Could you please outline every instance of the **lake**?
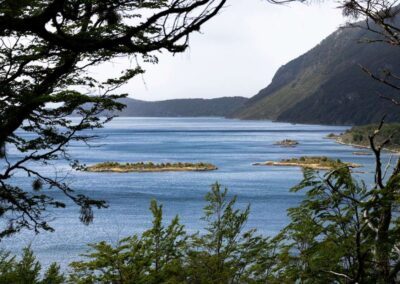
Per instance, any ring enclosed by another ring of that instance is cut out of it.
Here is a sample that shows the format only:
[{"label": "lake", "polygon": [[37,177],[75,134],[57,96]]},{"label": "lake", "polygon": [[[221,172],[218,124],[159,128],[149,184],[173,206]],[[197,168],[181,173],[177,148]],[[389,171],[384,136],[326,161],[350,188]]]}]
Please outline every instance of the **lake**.
[{"label": "lake", "polygon": [[[42,233],[38,235],[25,231],[3,241],[0,246],[15,253],[20,253],[21,248],[30,244],[45,267],[52,261],[60,262],[64,267],[87,249],[86,244],[104,240],[114,243],[119,239],[130,234],[141,232],[151,226],[151,215],[148,209],[150,201],[154,199],[163,204],[166,222],[178,214],[187,231],[193,233],[201,230],[204,224],[200,220],[205,203],[204,196],[209,190],[211,185],[217,181],[228,188],[230,195],[237,195],[239,208],[251,203],[251,215],[247,224],[247,228],[256,228],[263,235],[274,235],[289,222],[285,212],[289,208],[295,206],[302,200],[304,192],[290,193],[289,189],[302,179],[301,169],[294,167],[280,167],[252,166],[256,162],[309,155],[323,155],[345,161],[359,163],[364,166],[361,170],[368,173],[357,175],[371,182],[374,163],[373,156],[354,156],[354,148],[337,144],[333,141],[323,138],[330,133],[341,133],[349,127],[341,126],[327,126],[278,123],[267,121],[244,121],[219,118],[117,118],[102,129],[93,132],[100,137],[91,142],[92,147],[80,144],[72,144],[70,150],[72,156],[87,164],[91,164],[105,161],[132,162],[148,161],[157,162],[209,162],[219,167],[218,171],[204,172],[119,173],[69,172],[65,163],[60,162],[51,167],[41,169],[53,175],[56,168],[59,174],[68,174],[67,180],[74,188],[94,198],[106,200],[110,208],[96,211],[94,223],[88,227],[83,225],[78,221],[79,213],[76,207],[70,206],[65,209],[51,210],[51,216],[55,218],[51,223],[57,231],[53,233]],[[298,140],[300,144],[293,148],[283,148],[273,144],[282,139],[291,139]],[[24,177],[15,176],[14,183],[30,188],[30,182]],[[60,194],[49,189],[44,191],[65,201],[65,198]],[[386,160],[389,154],[384,154]]]}]

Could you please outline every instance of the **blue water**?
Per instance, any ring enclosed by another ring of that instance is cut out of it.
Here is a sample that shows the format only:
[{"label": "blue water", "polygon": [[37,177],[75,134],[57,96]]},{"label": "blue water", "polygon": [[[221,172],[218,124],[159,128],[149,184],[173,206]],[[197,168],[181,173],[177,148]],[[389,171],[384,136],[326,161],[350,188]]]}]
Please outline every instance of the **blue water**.
[{"label": "blue water", "polygon": [[[52,226],[57,230],[53,233],[42,233],[38,235],[25,231],[2,242],[0,246],[18,254],[22,247],[30,244],[45,267],[52,261],[60,262],[64,267],[87,249],[86,244],[104,240],[114,243],[119,239],[130,234],[141,232],[151,226],[151,216],[148,209],[150,200],[155,199],[164,205],[165,221],[169,221],[177,213],[188,232],[200,232],[204,224],[200,221],[205,196],[211,184],[217,181],[229,188],[230,195],[238,195],[238,206],[243,207],[251,203],[251,215],[247,224],[247,228],[257,228],[260,233],[266,235],[274,235],[289,222],[285,211],[290,207],[296,206],[302,199],[304,192],[292,193],[288,190],[302,179],[302,174],[300,168],[290,167],[268,167],[251,165],[256,162],[309,155],[322,155],[362,164],[366,173],[358,175],[370,181],[374,162],[372,156],[353,156],[354,148],[337,144],[333,141],[325,138],[326,134],[343,132],[348,127],[290,124],[265,121],[243,121],[218,118],[117,118],[102,129],[94,131],[100,138],[91,142],[92,147],[80,144],[71,145],[70,154],[87,164],[108,161],[131,162],[143,161],[164,162],[209,162],[218,166],[218,171],[208,172],[116,173],[93,173],[68,171],[68,167],[63,162],[57,162],[54,166],[40,169],[51,175],[67,175],[66,181],[79,191],[94,198],[106,200],[110,207],[95,212],[95,222],[89,226],[82,225],[78,220],[79,214],[77,207],[69,206],[65,209],[51,210]],[[275,142],[286,138],[298,140],[300,145],[294,148],[284,148],[274,145]],[[18,185],[29,187],[29,182],[26,178],[16,176],[15,181]],[[50,189],[44,191],[65,201],[64,196]]]}]

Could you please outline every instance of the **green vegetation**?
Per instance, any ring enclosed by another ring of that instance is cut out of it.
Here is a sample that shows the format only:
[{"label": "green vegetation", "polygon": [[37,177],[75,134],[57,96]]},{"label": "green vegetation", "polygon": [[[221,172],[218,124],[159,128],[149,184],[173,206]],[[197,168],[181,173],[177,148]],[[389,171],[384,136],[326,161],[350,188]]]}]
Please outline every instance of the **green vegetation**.
[{"label": "green vegetation", "polygon": [[73,272],[70,277],[73,283],[103,283],[106,278],[108,283],[216,283],[264,283],[268,276],[268,265],[259,263],[260,256],[268,257],[269,247],[268,239],[256,235],[254,230],[244,231],[244,225],[248,218],[249,208],[241,210],[235,208],[235,198],[227,199],[227,190],[222,190],[219,184],[215,184],[206,196],[208,204],[204,209],[204,216],[202,220],[206,221],[205,234],[188,235],[180,224],[178,217],[174,218],[168,226],[164,226],[162,221],[162,207],[153,201],[150,207],[153,217],[153,227],[139,236],[135,236],[124,239],[115,247],[104,242],[91,245],[92,251],[87,256],[87,260],[76,262],[71,265]]},{"label": "green vegetation", "polygon": [[311,169],[304,169],[304,178],[292,191],[306,190],[306,196],[298,207],[289,209],[290,223],[276,237],[268,238],[256,234],[256,230],[245,231],[244,227],[249,216],[249,207],[237,209],[235,205],[236,197],[228,198],[227,190],[222,190],[220,184],[214,184],[211,191],[206,195],[207,204],[204,208],[205,233],[188,235],[176,216],[168,225],[164,225],[162,207],[152,200],[150,208],[153,215],[153,226],[142,234],[128,237],[121,240],[115,245],[105,242],[90,244],[90,251],[83,255],[84,259],[70,264],[71,270],[65,275],[61,275],[56,264],[52,265],[40,281],[40,264],[36,262],[30,250],[25,250],[22,260],[17,261],[7,253],[0,259],[1,283],[21,284],[63,283],[64,278],[69,283],[85,284],[106,283],[128,284],[133,283],[197,283],[201,284],[258,283],[397,283],[400,266],[400,259],[397,246],[400,235],[400,215],[391,213],[398,204],[398,195],[392,195],[398,189],[400,178],[400,162],[385,184],[380,178],[372,188],[367,188],[365,183],[356,181],[346,166],[327,173],[323,176]]},{"label": "green vegetation", "polygon": [[175,163],[161,163],[157,164],[152,162],[125,163],[109,162],[105,162],[94,165],[81,168],[85,171],[94,172],[143,172],[166,171],[209,171],[218,169],[216,166],[208,163],[183,163],[179,162]]},{"label": "green vegetation", "polygon": [[332,133],[329,134],[325,137],[328,139],[335,139],[339,137],[340,135]]},{"label": "green vegetation", "polygon": [[289,139],[284,139],[284,140],[276,142],[275,145],[279,145],[283,147],[294,147],[298,145],[299,143],[298,141]]},{"label": "green vegetation", "polygon": [[[175,217],[168,225],[164,225],[162,206],[152,201],[150,207],[153,217],[153,226],[142,234],[128,237],[121,240],[116,246],[106,242],[102,242],[90,245],[90,251],[84,255],[84,260],[75,262],[70,265],[72,271],[67,275],[59,275],[54,266],[50,267],[49,272],[45,275],[50,275],[55,279],[61,279],[65,277],[69,283],[85,284],[104,283],[118,283],[122,284],[139,283],[147,284],[168,283],[265,283],[270,276],[274,251],[272,247],[276,244],[269,242],[268,238],[257,235],[255,230],[246,231],[244,227],[249,215],[249,207],[242,209],[235,208],[236,197],[228,198],[227,189],[223,189],[217,182],[206,196],[207,204],[204,208],[204,214],[202,220],[206,222],[205,233],[190,235],[185,232],[184,226],[179,223],[179,218]],[[40,265],[30,265],[29,274],[33,269],[36,276],[35,280],[28,282],[24,280],[28,273],[19,273],[12,281],[0,282],[10,284],[37,284],[48,283],[57,284],[61,282],[41,282],[37,280]],[[17,262],[3,264],[10,266],[9,270],[13,271],[19,267]]]},{"label": "green vegetation", "polygon": [[[383,116],[387,113],[387,121],[400,121],[398,107],[374,94],[379,93],[389,98],[398,98],[398,92],[396,88],[391,88],[372,79],[361,71],[360,65],[367,67],[374,73],[379,74],[400,74],[400,62],[393,62],[393,58],[397,58],[397,48],[389,45],[359,44],[360,40],[368,38],[375,39],[375,34],[364,29],[344,29],[340,28],[308,52],[282,66],[276,73],[270,85],[263,89],[241,108],[232,115],[232,117],[246,119],[268,119],[287,122],[350,125],[359,125],[379,122]],[[390,72],[381,72],[389,66]],[[361,26],[365,23],[357,23]]]},{"label": "green vegetation", "polygon": [[[349,130],[348,130],[337,138],[337,141],[340,143],[363,147],[370,147],[370,143],[369,136],[373,134],[376,130],[378,126],[377,124],[370,124],[372,125],[358,126],[353,127]],[[391,137],[390,141],[383,147],[386,149],[391,150],[396,152],[400,151],[400,123],[392,123],[390,124],[385,124],[383,125],[375,139],[378,144],[382,143],[390,137]]]},{"label": "green vegetation", "polygon": [[24,248],[21,259],[18,261],[15,256],[11,256],[10,253],[4,251],[0,251],[0,283],[9,284],[58,284],[65,283],[65,278],[60,271],[60,267],[55,263],[51,264],[47,270],[42,274],[40,263],[37,261],[30,248]]},{"label": "green vegetation", "polygon": [[322,177],[311,169],[304,170],[304,178],[302,182],[291,190],[293,191],[306,190],[306,196],[299,207],[290,209],[289,214],[291,222],[281,233],[281,244],[276,271],[280,271],[277,283],[397,283],[398,275],[400,268],[400,256],[396,253],[399,236],[399,216],[392,215],[391,205],[398,204],[398,200],[391,194],[397,190],[399,183],[399,163],[394,173],[385,184],[379,177],[371,188],[367,188],[366,183],[357,181],[352,177],[348,168],[343,168],[327,173]]},{"label": "green vegetation", "polygon": [[[36,231],[54,231],[47,221],[52,219],[47,209],[77,205],[80,211],[79,217],[83,224],[90,224],[94,218],[93,209],[107,208],[106,202],[75,192],[71,184],[59,176],[57,168],[51,173],[45,167],[58,160],[75,168],[80,168],[79,161],[73,160],[68,151],[70,144],[88,144],[95,136],[90,130],[102,127],[126,106],[120,101],[128,96],[118,88],[144,73],[143,65],[157,64],[159,52],[178,54],[188,49],[190,35],[201,30],[202,26],[219,13],[227,0],[78,0],[0,0],[0,158],[1,162],[0,173],[0,214],[2,225],[0,231],[0,240],[24,229]],[[135,58],[134,63],[119,71],[109,72],[100,77],[89,70],[94,66],[103,66],[117,58]],[[15,183],[12,177],[16,176],[28,176],[34,181],[31,187]],[[40,190],[48,187],[52,190]]]},{"label": "green vegetation", "polygon": [[334,160],[324,156],[304,156],[299,158],[283,159],[280,161],[269,161],[262,163],[256,163],[255,165],[279,166],[298,166],[304,168],[310,168],[315,169],[326,170],[335,169],[343,167],[352,167],[350,168],[360,167],[360,165],[352,163],[348,163],[338,160]]},{"label": "green vegetation", "polygon": [[[281,113],[292,108],[315,92],[325,79],[324,73],[313,73],[315,68],[311,67],[303,66],[301,70],[295,70],[299,72],[296,78],[293,78],[291,67],[291,62],[278,70],[272,83],[266,88],[262,90],[254,97],[250,99],[249,103],[235,113],[233,117],[238,117],[244,119],[267,119],[278,120]],[[282,81],[278,78],[281,76],[285,76],[285,80],[292,79],[293,81],[287,81],[285,85],[282,85]],[[274,82],[277,78],[279,87],[276,87]]]},{"label": "green vegetation", "polygon": [[[383,147],[398,151],[399,139],[396,124],[375,130],[375,126],[354,128],[339,138],[366,148],[371,141],[376,159],[374,183],[370,186],[353,178],[349,168],[353,165],[323,157],[304,157],[273,162],[277,165],[299,165],[304,167],[304,178],[292,191],[306,190],[306,195],[298,207],[289,209],[290,224],[272,239],[257,235],[255,230],[244,231],[250,208],[236,209],[236,198],[228,199],[226,190],[215,184],[206,198],[208,204],[204,209],[205,233],[188,235],[176,216],[167,227],[163,223],[162,207],[153,201],[150,206],[153,216],[153,226],[142,234],[124,238],[116,246],[105,242],[90,245],[91,249],[84,259],[71,264],[71,271],[63,276],[57,264],[53,264],[44,272],[30,249],[25,249],[20,260],[5,252],[0,252],[0,283],[14,284],[103,283],[203,283],[207,284],[260,283],[363,283],[396,284],[400,278],[400,159],[390,172],[382,166],[380,155]],[[92,207],[103,208],[106,203],[75,193],[64,181],[41,175],[32,164],[45,165],[54,160],[65,159],[72,163],[66,150],[71,141],[88,141],[90,137],[77,135],[80,131],[101,127],[110,117],[103,121],[97,116],[105,111],[120,110],[123,106],[116,102],[118,94],[107,96],[131,78],[143,72],[140,67],[129,70],[118,78],[111,78],[100,84],[84,68],[126,55],[156,63],[155,51],[183,52],[187,48],[188,36],[220,11],[227,1],[167,1],[163,0],[145,1],[58,1],[17,0],[0,2],[0,22],[2,27],[0,103],[0,155],[6,162],[0,176],[2,229],[0,239],[25,229],[52,231],[43,213],[50,206],[58,208],[66,206],[40,190],[45,184],[65,194],[81,208],[81,221],[87,224],[93,219]],[[364,96],[374,90],[396,104],[400,104],[394,95],[400,88],[392,82],[398,80],[397,52],[382,46],[355,47],[356,41],[367,36],[365,29],[347,29],[335,33],[307,54],[282,67],[270,86],[251,102],[259,113],[249,113],[258,118],[269,116],[282,120],[335,123],[357,123],[380,120],[382,112],[389,113],[390,120],[399,119],[398,109],[388,107],[374,96]],[[368,22],[366,28],[383,37],[374,39],[400,47],[396,2],[348,0],[341,3],[345,15],[366,18]],[[14,186],[12,178],[21,172],[33,177],[32,191]],[[381,87],[364,80],[356,64],[371,66],[370,76],[383,83]],[[23,156],[20,160],[7,159],[9,146]],[[108,163],[108,167],[138,168],[137,164]],[[67,116],[77,111],[82,117],[78,124],[69,120]],[[324,175],[314,172],[313,167],[335,168]],[[382,78],[372,73],[388,64],[393,70],[383,70]],[[30,133],[31,140],[19,135],[18,128]],[[93,97],[88,89],[105,91],[98,97]],[[142,168],[157,169],[163,166],[146,163]],[[186,164],[178,164],[174,166],[183,170]],[[81,107],[90,104],[90,111]],[[384,143],[390,135],[390,144]],[[265,111],[266,106],[275,112]],[[140,22],[131,20],[140,17]]]}]

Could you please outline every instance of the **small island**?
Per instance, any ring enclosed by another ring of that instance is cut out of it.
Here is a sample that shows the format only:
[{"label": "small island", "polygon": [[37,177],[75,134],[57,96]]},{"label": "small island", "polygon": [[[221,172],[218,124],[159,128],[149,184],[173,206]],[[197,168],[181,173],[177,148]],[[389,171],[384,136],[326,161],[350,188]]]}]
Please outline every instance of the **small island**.
[{"label": "small island", "polygon": [[262,166],[295,166],[305,168],[309,168],[319,170],[329,170],[346,166],[352,168],[356,168],[361,167],[361,165],[352,163],[348,163],[337,160],[332,159],[324,156],[319,157],[315,157],[309,156],[311,157],[302,157],[298,158],[284,159],[280,161],[269,161],[261,163],[256,163],[253,165]]},{"label": "small island", "polygon": [[278,145],[282,147],[294,147],[298,145],[299,143],[298,141],[289,139],[284,139],[284,140],[276,142],[275,145]]},{"label": "small island", "polygon": [[208,171],[217,170],[218,168],[214,165],[207,163],[180,163],[182,162],[174,163],[155,163],[149,162],[127,163],[107,162],[97,164],[83,167],[82,171],[93,172],[115,172],[119,173],[136,172],[155,172],[178,171]]},{"label": "small island", "polygon": [[355,151],[354,153],[353,151],[353,155],[364,156],[369,156],[373,154],[371,152],[363,151]]},{"label": "small island", "polygon": [[331,133],[326,136],[324,137],[327,139],[336,139],[340,137],[340,134]]}]

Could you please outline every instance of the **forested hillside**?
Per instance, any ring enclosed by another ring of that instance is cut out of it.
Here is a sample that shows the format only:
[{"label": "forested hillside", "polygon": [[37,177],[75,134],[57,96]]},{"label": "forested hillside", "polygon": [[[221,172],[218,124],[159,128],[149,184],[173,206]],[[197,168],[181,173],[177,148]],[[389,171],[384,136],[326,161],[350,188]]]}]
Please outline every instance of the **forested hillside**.
[{"label": "forested hillside", "polygon": [[338,30],[329,36],[313,49],[283,66],[278,70],[270,85],[251,98],[245,106],[232,116],[244,119],[268,119],[301,123],[342,124],[366,124],[379,121],[384,113],[388,114],[387,121],[398,121],[400,117],[399,109],[389,102],[380,98],[379,94],[391,97],[399,96],[394,90],[370,78],[361,68],[361,65],[380,75],[384,69],[388,69],[395,73],[400,73],[400,60],[396,47],[383,43],[365,43],[366,39],[377,37],[365,29],[355,28],[344,28]]},{"label": "forested hillside", "polygon": [[126,106],[126,108],[117,114],[121,116],[166,117],[185,117],[208,116],[220,116],[222,117],[230,115],[244,105],[247,99],[243,97],[221,97],[223,98],[209,99],[178,99],[152,102],[136,100],[128,98],[121,100]]}]

